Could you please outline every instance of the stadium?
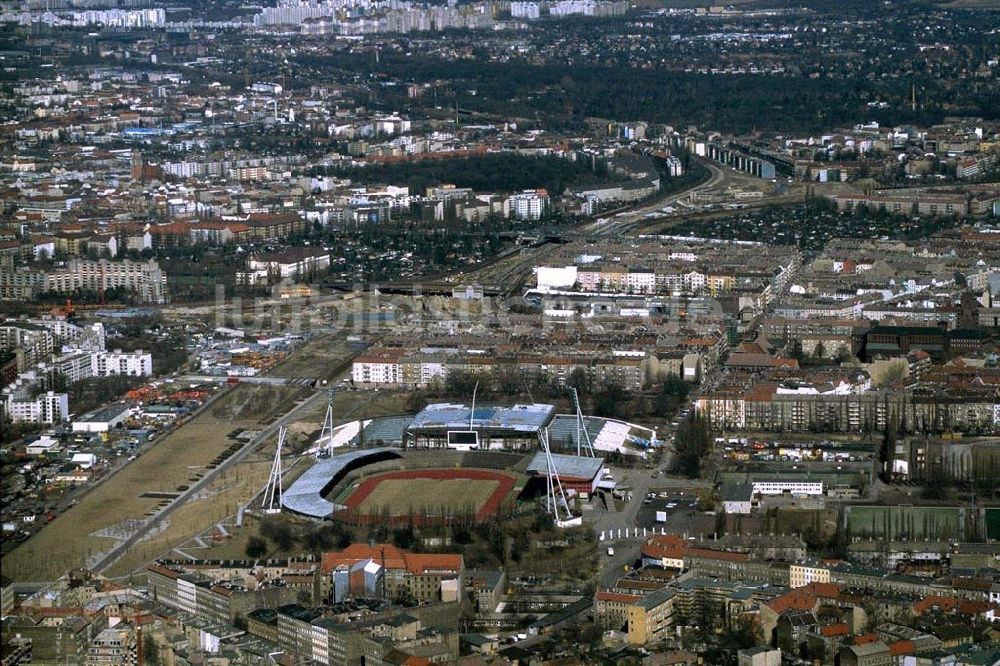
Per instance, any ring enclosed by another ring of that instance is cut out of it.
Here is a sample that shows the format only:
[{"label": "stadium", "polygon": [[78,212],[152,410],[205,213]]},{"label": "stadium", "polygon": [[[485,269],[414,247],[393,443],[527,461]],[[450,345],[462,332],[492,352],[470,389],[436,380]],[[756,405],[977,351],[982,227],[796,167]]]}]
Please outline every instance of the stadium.
[{"label": "stadium", "polygon": [[417,414],[350,422],[334,427],[329,411],[323,431],[307,454],[317,459],[280,497],[281,509],[304,517],[360,524],[422,525],[460,521],[474,523],[511,517],[543,503],[559,524],[579,524],[570,514],[568,500],[577,497],[586,499],[602,490],[613,489],[613,482],[605,479],[602,452],[615,451],[644,456],[645,449],[656,444],[655,432],[621,421],[576,415],[557,415],[552,404],[470,407],[459,404],[431,404]]}]

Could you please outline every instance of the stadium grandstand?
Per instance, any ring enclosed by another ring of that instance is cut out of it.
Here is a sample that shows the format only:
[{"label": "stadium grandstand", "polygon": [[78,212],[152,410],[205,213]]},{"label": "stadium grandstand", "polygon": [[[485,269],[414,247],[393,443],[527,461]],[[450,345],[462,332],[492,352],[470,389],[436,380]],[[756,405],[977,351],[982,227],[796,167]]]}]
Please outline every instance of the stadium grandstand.
[{"label": "stadium grandstand", "polygon": [[[535,450],[538,428],[547,427],[552,451],[578,453],[589,442],[595,451],[641,456],[649,448],[658,444],[655,430],[618,420],[591,416],[578,417],[571,414],[556,414],[548,418],[543,409],[549,405],[514,406],[509,408],[487,407],[477,408],[471,430],[469,426],[470,408],[460,405],[443,404],[430,406],[417,415],[402,415],[378,417],[362,421],[352,421],[335,427],[330,441],[333,449],[364,446],[403,446],[419,448]],[[448,443],[448,432],[457,433],[478,433],[464,435],[469,443],[462,442],[463,435],[451,435],[452,443]],[[325,448],[318,442],[307,452],[316,453]]]},{"label": "stadium grandstand", "polygon": [[378,443],[384,445],[402,445],[407,429],[414,418],[411,414],[401,416],[390,416],[377,418],[367,421],[364,429],[350,440],[350,446],[371,445]]},{"label": "stadium grandstand", "polygon": [[330,518],[333,512],[345,508],[327,500],[325,496],[350,472],[360,467],[382,461],[401,457],[395,450],[387,448],[357,450],[326,458],[321,458],[295,481],[281,496],[281,506],[289,511],[314,518],[325,519]]},{"label": "stadium grandstand", "polygon": [[554,417],[548,427],[550,443],[554,450],[563,451],[577,451],[589,441],[592,447],[597,451],[636,455],[640,455],[647,449],[658,444],[655,430],[620,420],[599,417],[585,416],[580,420],[576,415],[559,414]]},{"label": "stadium grandstand", "polygon": [[406,435],[406,445],[421,448],[453,448],[463,450],[480,449],[535,450],[538,445],[538,433],[552,422],[555,407],[550,404],[517,404],[510,407],[471,407],[461,404],[440,403],[430,405],[416,415],[408,427]]}]

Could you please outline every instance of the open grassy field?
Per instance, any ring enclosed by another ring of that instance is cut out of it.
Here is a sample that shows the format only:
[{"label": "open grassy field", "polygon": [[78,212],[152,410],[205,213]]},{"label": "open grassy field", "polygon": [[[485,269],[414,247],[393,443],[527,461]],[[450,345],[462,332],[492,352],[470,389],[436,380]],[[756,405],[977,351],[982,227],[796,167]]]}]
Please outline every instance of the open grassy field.
[{"label": "open grassy field", "polygon": [[849,506],[848,523],[851,537],[893,540],[925,540],[962,539],[964,532],[964,511],[957,507],[927,506]]},{"label": "open grassy field", "polygon": [[343,501],[353,516],[363,520],[379,519],[388,510],[388,517],[421,516],[434,520],[439,516],[474,514],[476,521],[494,519],[507,499],[521,487],[518,483],[520,476],[492,470],[462,468],[458,469],[430,469],[391,471],[363,479]]},{"label": "open grassy field", "polygon": [[[302,388],[240,385],[222,396],[193,419],[165,437],[112,477],[81,498],[79,502],[26,542],[3,558],[2,565],[5,575],[17,580],[32,581],[52,580],[70,568],[83,566],[130,533],[129,520],[142,520],[170,500],[141,496],[150,492],[179,493],[204,475],[235,442],[226,436],[237,428],[256,429]],[[264,483],[269,465],[266,455],[263,460],[252,457],[221,475],[199,500],[188,503],[171,517],[166,530],[139,544],[109,573],[117,573],[142,563],[142,558],[169,543],[207,528],[214,522],[235,511],[241,497],[248,496]]]},{"label": "open grassy field", "polygon": [[404,516],[412,514],[432,515],[439,513],[459,513],[479,510],[496,490],[499,485],[498,481],[462,479],[450,479],[446,480],[424,479],[394,480],[390,479],[380,483],[358,506],[359,510],[370,515],[376,515],[388,511],[389,516]]}]

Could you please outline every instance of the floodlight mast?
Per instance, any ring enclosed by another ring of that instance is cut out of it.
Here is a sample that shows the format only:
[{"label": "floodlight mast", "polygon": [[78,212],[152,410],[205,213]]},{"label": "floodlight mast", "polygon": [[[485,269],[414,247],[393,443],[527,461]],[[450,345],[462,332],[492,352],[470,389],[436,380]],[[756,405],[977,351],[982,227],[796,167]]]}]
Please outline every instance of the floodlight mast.
[{"label": "floodlight mast", "polygon": [[577,456],[581,456],[581,443],[585,438],[586,446],[586,450],[590,457],[595,457],[595,453],[593,447],[589,434],[587,430],[579,400],[578,392],[576,388],[572,386],[571,390],[573,395],[574,404],[576,412],[577,437],[576,441],[577,445]]},{"label": "floodlight mast", "polygon": [[557,523],[561,522],[559,506],[561,502],[567,521],[573,517],[568,504],[549,445],[548,428],[539,429],[538,437],[546,459],[546,508]]},{"label": "floodlight mast", "polygon": [[279,431],[277,447],[267,483],[265,487],[263,500],[264,512],[269,514],[280,513],[281,509],[280,499],[283,493],[282,476],[282,467],[281,456],[287,434],[287,427],[281,426]]},{"label": "floodlight mast", "polygon": [[336,387],[331,387],[328,392],[328,403],[324,421],[318,441],[317,451],[317,455],[324,451],[332,454],[333,428],[333,405],[336,393]]}]

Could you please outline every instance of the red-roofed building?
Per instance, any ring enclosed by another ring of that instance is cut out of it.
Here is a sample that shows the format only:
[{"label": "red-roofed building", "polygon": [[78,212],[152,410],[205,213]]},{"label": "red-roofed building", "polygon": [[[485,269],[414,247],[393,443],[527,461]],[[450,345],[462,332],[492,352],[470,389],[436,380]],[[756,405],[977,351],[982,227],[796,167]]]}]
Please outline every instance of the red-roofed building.
[{"label": "red-roofed building", "polygon": [[151,225],[148,230],[153,248],[176,247],[174,246],[186,245],[190,243],[190,224],[185,222],[176,222],[168,224]]},{"label": "red-roofed building", "polygon": [[901,640],[890,644],[889,645],[890,654],[894,657],[898,657],[908,655],[913,655],[915,652],[915,646],[913,641],[905,640]]},{"label": "red-roofed building", "polygon": [[342,551],[324,553],[321,562],[321,568],[327,588],[332,585],[337,599],[349,596],[364,596],[363,591],[381,593],[384,585],[384,594],[391,598],[410,598],[423,603],[447,601],[460,601],[464,590],[464,560],[461,554],[417,554],[404,551],[390,544],[353,544]]},{"label": "red-roofed building", "polygon": [[679,535],[673,534],[655,535],[647,539],[640,548],[644,564],[651,564],[665,568],[684,569],[684,555],[689,546],[688,541]]},{"label": "red-roofed building", "polygon": [[837,623],[835,624],[827,625],[820,628],[819,634],[825,637],[842,637],[850,634],[850,627],[845,623]]},{"label": "red-roofed building", "polygon": [[626,594],[604,590],[595,593],[594,602],[595,623],[599,626],[608,629],[621,630],[626,626],[628,619],[628,607],[638,602],[642,597],[638,595]]},{"label": "red-roofed building", "polygon": [[760,621],[765,636],[769,635],[777,625],[778,619],[782,614],[789,612],[815,612],[823,602],[837,603],[841,589],[839,585],[828,583],[811,583],[804,586],[793,589],[786,594],[775,598],[761,606]]}]

